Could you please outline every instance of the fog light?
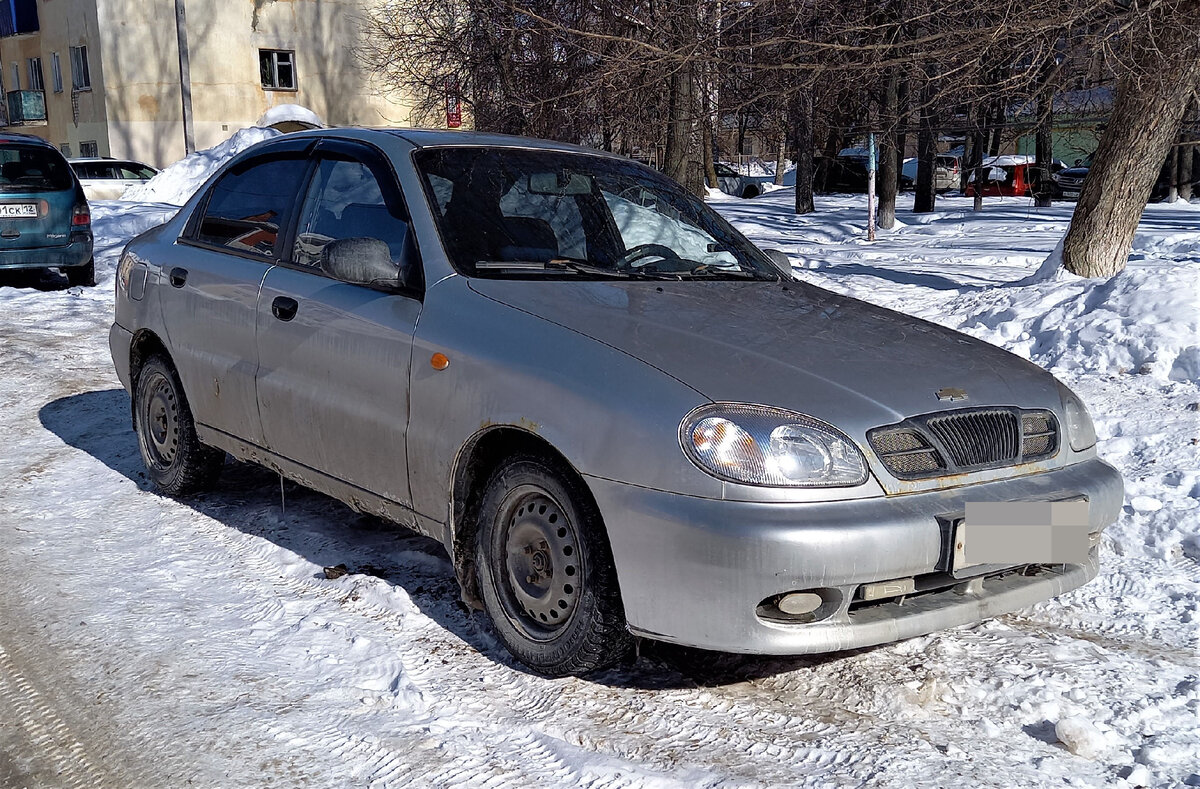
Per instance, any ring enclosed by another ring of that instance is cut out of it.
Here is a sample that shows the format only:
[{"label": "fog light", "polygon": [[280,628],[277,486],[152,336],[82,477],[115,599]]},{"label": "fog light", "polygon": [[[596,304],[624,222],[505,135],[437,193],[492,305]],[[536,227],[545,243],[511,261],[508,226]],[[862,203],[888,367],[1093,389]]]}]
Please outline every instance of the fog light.
[{"label": "fog light", "polygon": [[783,595],[779,600],[777,606],[782,613],[793,616],[809,614],[820,608],[823,603],[822,597],[812,592],[794,592]]}]

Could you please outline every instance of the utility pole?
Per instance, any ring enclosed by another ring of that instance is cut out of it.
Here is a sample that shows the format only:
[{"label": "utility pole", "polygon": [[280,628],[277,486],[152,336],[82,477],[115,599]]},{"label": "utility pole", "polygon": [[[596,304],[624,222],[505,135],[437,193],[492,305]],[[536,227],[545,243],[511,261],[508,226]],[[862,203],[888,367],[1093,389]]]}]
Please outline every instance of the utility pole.
[{"label": "utility pole", "polygon": [[875,132],[871,131],[868,136],[867,185],[868,207],[868,241],[876,241],[876,185],[877,153]]},{"label": "utility pole", "polygon": [[175,9],[179,59],[180,83],[184,133],[185,153],[190,154],[195,151],[195,142],[192,109],[190,77],[190,67],[185,10],[185,0],[175,0]]}]

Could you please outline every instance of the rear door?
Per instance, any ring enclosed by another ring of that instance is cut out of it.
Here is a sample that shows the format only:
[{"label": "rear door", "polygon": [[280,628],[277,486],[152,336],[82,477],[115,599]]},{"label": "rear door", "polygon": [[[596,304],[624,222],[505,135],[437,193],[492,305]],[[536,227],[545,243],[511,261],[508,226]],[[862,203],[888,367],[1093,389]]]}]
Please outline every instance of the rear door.
[{"label": "rear door", "polygon": [[304,153],[316,143],[302,137],[274,147],[225,171],[202,200],[178,243],[162,261],[161,302],[170,348],[197,422],[261,446],[264,442],[258,412],[254,378],[259,364],[255,339],[259,290],[269,268],[278,259],[310,163]]},{"label": "rear door", "polygon": [[[306,192],[289,255],[266,274],[258,304],[258,358],[257,390],[266,446],[276,454],[401,504],[410,505],[406,451],[408,384],[413,335],[421,307],[419,281],[420,268],[403,201],[387,159],[368,146],[337,140],[323,140],[317,150],[318,160]],[[408,274],[409,288],[381,289],[339,280],[322,269],[324,249],[340,239],[375,237],[387,244],[393,261]]]}]

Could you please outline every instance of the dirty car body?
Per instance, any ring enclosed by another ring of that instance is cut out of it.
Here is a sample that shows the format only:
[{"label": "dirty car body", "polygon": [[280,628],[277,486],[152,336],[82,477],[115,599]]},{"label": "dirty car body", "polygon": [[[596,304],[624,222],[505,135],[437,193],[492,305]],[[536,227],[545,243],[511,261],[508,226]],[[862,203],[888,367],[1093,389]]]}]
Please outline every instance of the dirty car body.
[{"label": "dirty car body", "polygon": [[[1008,612],[1084,584],[1097,573],[1099,532],[1115,518],[1123,496],[1120,476],[1096,455],[1094,433],[1080,400],[1048,373],[993,346],[935,325],[800,283],[703,204],[651,169],[608,154],[533,139],[426,131],[331,130],[289,135],[250,148],[218,173],[173,220],[131,242],[121,260],[111,348],[118,375],[133,397],[134,424],[151,476],[166,491],[180,494],[214,478],[223,452],[277,469],[284,475],[442,541],[453,558],[465,599],[487,610],[504,644],[522,661],[546,674],[585,673],[627,655],[632,635],[731,652],[792,655],[880,644]],[[966,563],[956,547],[971,502],[1086,502],[1086,547],[1074,562]]]}]

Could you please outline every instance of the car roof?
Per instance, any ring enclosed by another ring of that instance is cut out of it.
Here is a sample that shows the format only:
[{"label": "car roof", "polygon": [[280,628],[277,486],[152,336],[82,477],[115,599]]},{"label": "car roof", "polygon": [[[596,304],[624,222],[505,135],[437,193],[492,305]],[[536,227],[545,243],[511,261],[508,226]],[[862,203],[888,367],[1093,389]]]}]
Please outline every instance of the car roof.
[{"label": "car roof", "polygon": [[337,136],[368,141],[380,135],[386,135],[401,139],[418,148],[450,146],[480,146],[537,149],[589,154],[627,160],[627,157],[598,149],[544,139],[486,132],[455,130],[415,128],[387,128],[337,127],[325,129],[291,132],[286,136]]},{"label": "car roof", "polygon": [[68,162],[73,164],[80,163],[105,163],[109,164],[122,163],[131,163],[149,167],[151,166],[134,159],[119,159],[111,157],[78,157],[76,158],[69,158]]},{"label": "car roof", "polygon": [[0,144],[9,143],[35,144],[58,151],[58,148],[44,139],[33,135],[10,132],[2,132],[0,135]]}]

